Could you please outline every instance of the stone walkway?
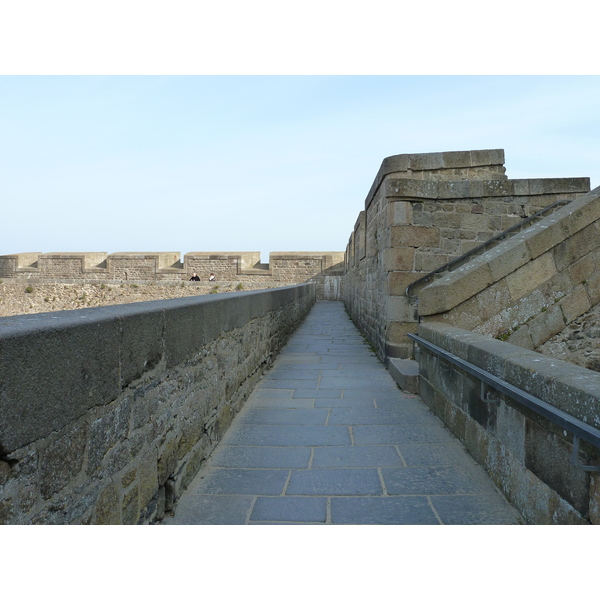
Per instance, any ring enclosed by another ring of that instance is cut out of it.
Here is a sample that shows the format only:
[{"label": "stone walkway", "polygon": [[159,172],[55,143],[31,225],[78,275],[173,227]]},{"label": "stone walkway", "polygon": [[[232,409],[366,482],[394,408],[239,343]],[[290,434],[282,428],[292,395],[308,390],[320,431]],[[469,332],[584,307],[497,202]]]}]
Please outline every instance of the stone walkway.
[{"label": "stone walkway", "polygon": [[179,500],[174,517],[166,517],[163,524],[518,524],[520,520],[483,470],[417,396],[403,393],[368,347],[339,302],[318,302],[277,358],[271,371],[262,379],[209,460]]}]

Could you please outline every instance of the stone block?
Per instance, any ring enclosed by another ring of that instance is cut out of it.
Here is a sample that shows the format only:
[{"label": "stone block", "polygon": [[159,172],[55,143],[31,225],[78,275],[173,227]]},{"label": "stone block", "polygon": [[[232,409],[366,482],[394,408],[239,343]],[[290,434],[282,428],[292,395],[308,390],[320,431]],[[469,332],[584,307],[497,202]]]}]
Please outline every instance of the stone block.
[{"label": "stone block", "polygon": [[432,219],[432,223],[435,227],[442,228],[456,229],[460,229],[462,224],[461,222],[462,218],[461,214],[454,212],[438,211],[433,214]]},{"label": "stone block", "polygon": [[526,428],[525,455],[525,466],[576,509],[581,515],[587,516],[589,505],[588,474],[571,465],[571,446],[554,434],[528,420]]},{"label": "stone block", "polygon": [[443,152],[442,157],[444,168],[448,169],[453,168],[464,168],[472,166],[472,159],[470,151],[454,151],[450,152]]},{"label": "stone block", "polygon": [[152,450],[145,455],[142,459],[138,470],[139,476],[139,506],[142,511],[148,506],[158,491],[158,482],[157,461],[156,450]]},{"label": "stone block", "polygon": [[567,325],[586,312],[592,307],[584,285],[580,285],[574,290],[560,301],[559,305],[560,305],[566,323]]},{"label": "stone block", "polygon": [[594,306],[600,302],[600,271],[590,277],[584,284],[587,293],[590,300],[591,305]]},{"label": "stone block", "polygon": [[412,207],[410,202],[396,201],[390,201],[389,206],[389,219],[392,225],[408,224],[412,224]]},{"label": "stone block", "polygon": [[438,198],[442,200],[459,199],[471,197],[471,185],[469,180],[456,180],[454,181],[440,181],[438,184]]},{"label": "stone block", "polygon": [[439,229],[435,227],[428,227],[408,225],[391,226],[391,247],[402,247],[406,246],[418,248],[427,247],[431,247],[436,248],[440,246],[441,237]]},{"label": "stone block", "polygon": [[82,468],[87,441],[88,425],[85,423],[68,431],[48,446],[40,455],[40,491],[43,498],[47,500],[62,489],[78,475]]},{"label": "stone block", "polygon": [[419,273],[398,271],[396,272],[390,272],[388,276],[388,293],[393,296],[404,296],[406,291],[407,286],[414,282],[423,275]]},{"label": "stone block", "polygon": [[401,389],[406,392],[416,394],[418,393],[419,371],[419,366],[417,361],[409,359],[403,359],[389,358],[387,367],[391,375]]},{"label": "stone block", "polygon": [[505,180],[491,179],[483,182],[482,197],[509,197],[514,196],[514,189],[512,180]]},{"label": "stone block", "polygon": [[1,500],[0,501],[0,525],[5,525],[12,524],[14,516],[15,511],[14,502],[12,498],[6,498]]},{"label": "stone block", "polygon": [[81,417],[89,408],[108,404],[116,398],[120,389],[119,382],[120,333],[117,319],[107,315],[105,309],[84,309],[36,315],[25,315],[3,320],[0,326],[0,412],[4,417],[0,420],[0,438],[6,453],[44,437]]},{"label": "stone block", "polygon": [[449,262],[450,258],[449,254],[425,253],[417,252],[414,261],[414,269],[419,272],[425,273],[429,273],[443,266]]},{"label": "stone block", "polygon": [[488,265],[471,263],[451,272],[423,289],[420,295],[419,313],[423,316],[446,312],[485,289],[494,282]]},{"label": "stone block", "polygon": [[414,260],[415,252],[414,248],[406,247],[400,248],[388,248],[383,251],[383,266],[386,271],[412,271],[414,268]]},{"label": "stone block", "polygon": [[100,494],[96,503],[94,524],[103,525],[118,525],[122,524],[121,513],[121,501],[118,486],[114,483],[110,483]]},{"label": "stone block", "polygon": [[552,334],[549,329],[546,319],[546,313],[541,313],[528,322],[527,326],[534,348],[538,347],[550,338]]},{"label": "stone block", "polygon": [[553,248],[554,258],[558,271],[562,271],[574,264],[574,263],[600,246],[600,233],[596,224],[593,223],[569,237]]},{"label": "stone block", "polygon": [[494,281],[497,281],[514,272],[531,260],[531,256],[526,244],[521,240],[512,238],[506,241],[488,251],[487,255],[489,262],[489,267]]},{"label": "stone block", "polygon": [[551,253],[547,253],[528,263],[506,277],[506,281],[514,302],[530,294],[554,276],[557,272]]},{"label": "stone block", "polygon": [[386,339],[386,341],[393,344],[404,343],[412,343],[407,336],[408,333],[414,334],[417,330],[417,323],[394,322],[389,323]]},{"label": "stone block", "polygon": [[600,474],[594,473],[590,475],[591,480],[590,483],[590,493],[589,514],[590,522],[594,525],[600,525]]},{"label": "stone block", "polygon": [[507,341],[510,343],[525,349],[534,350],[535,346],[532,339],[528,324],[520,327],[510,335]]},{"label": "stone block", "polygon": [[472,166],[481,166],[504,165],[505,159],[505,154],[503,149],[491,149],[487,150],[470,150],[471,158],[471,162]]},{"label": "stone block", "polygon": [[162,337],[164,325],[164,311],[161,307],[147,306],[152,303],[137,303],[129,305],[123,305],[119,313],[119,320],[121,327],[121,388],[124,388],[147,372],[155,368],[160,362],[163,356],[163,342]]},{"label": "stone block", "polygon": [[389,321],[414,322],[417,320],[417,309],[413,302],[404,296],[386,296],[385,303],[385,315]]},{"label": "stone block", "polygon": [[[89,439],[87,473],[92,475],[102,468],[103,462],[107,454],[128,439],[129,425],[129,421],[131,413],[131,400],[127,398],[116,405],[102,416],[91,423]],[[118,454],[114,450],[113,455]],[[124,449],[126,453],[128,449]]]},{"label": "stone block", "polygon": [[576,285],[587,281],[594,276],[597,271],[597,267],[600,262],[600,248],[587,254],[569,266],[567,270],[570,280]]},{"label": "stone block", "polygon": [[7,462],[0,460],[0,486],[3,486],[8,480],[11,474],[11,468],[9,464]]},{"label": "stone block", "polygon": [[444,162],[444,153],[425,153],[423,154],[410,154],[410,169],[414,171],[443,169],[445,167]]},{"label": "stone block", "polygon": [[435,199],[438,197],[438,184],[434,181],[425,181],[417,179],[391,179],[386,181],[385,193],[387,198],[396,198]]}]

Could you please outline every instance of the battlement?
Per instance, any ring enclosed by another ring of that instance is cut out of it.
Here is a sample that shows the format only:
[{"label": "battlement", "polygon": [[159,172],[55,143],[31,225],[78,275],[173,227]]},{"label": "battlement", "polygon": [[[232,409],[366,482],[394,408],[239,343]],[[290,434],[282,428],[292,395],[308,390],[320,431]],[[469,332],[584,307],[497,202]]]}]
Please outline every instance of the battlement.
[{"label": "battlement", "polygon": [[121,252],[109,254],[105,252],[51,253],[30,252],[0,256],[0,277],[12,280],[30,280],[38,282],[52,282],[64,280],[104,280],[119,281],[136,280],[153,281],[174,280],[186,281],[195,273],[206,282],[212,272],[219,281],[255,282],[261,280],[286,285],[304,282],[313,277],[332,272],[343,272],[344,252],[271,252],[269,263],[260,263],[260,252],[192,252],[185,254],[182,262],[180,252]]}]

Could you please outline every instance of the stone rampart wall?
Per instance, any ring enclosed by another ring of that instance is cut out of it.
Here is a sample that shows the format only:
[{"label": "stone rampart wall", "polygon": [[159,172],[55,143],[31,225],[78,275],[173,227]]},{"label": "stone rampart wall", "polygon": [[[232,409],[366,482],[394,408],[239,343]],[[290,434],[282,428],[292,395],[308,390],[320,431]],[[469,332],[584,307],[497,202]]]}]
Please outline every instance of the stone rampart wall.
[{"label": "stone rampart wall", "polygon": [[600,302],[600,273],[597,266],[600,262],[600,188],[596,188],[538,223],[429,285],[420,291],[419,314],[426,322],[437,321],[507,341],[531,349],[537,349],[548,340]]},{"label": "stone rampart wall", "polygon": [[346,251],[346,273],[343,298],[353,320],[374,346],[380,358],[410,358],[413,349],[405,334],[415,332],[417,325],[416,305],[406,296],[407,285],[540,210],[560,200],[572,200],[589,191],[589,178],[508,180],[504,172],[504,153],[501,149],[416,155],[401,155],[384,160],[365,202],[365,210],[359,214]]},{"label": "stone rampart wall", "polygon": [[159,301],[71,311],[0,318],[0,492],[0,524],[103,523],[145,524],[161,519],[219,441],[266,368],[315,302],[315,285],[309,284],[264,291]]},{"label": "stone rampart wall", "polygon": [[194,252],[185,254],[183,262],[177,252],[133,253],[25,253],[0,256],[0,279],[15,280],[29,280],[43,282],[64,280],[133,281],[188,281],[195,271],[202,281],[207,281],[212,272],[219,281],[250,283],[263,283],[264,287],[302,283],[318,275],[343,272],[344,252],[274,252],[270,254],[270,262],[266,264],[260,263],[260,252],[218,253]]},{"label": "stone rampart wall", "polygon": [[[485,401],[481,400],[482,390],[480,381],[422,347],[419,352],[420,375],[419,392],[422,399],[487,471],[510,501],[530,524],[600,524],[600,473],[587,472],[572,465],[573,435],[495,390],[484,389]],[[600,430],[600,374],[520,347],[440,323],[424,323],[419,326],[418,335],[432,343],[526,392]],[[600,450],[582,441],[578,459],[584,465],[600,465]]]}]

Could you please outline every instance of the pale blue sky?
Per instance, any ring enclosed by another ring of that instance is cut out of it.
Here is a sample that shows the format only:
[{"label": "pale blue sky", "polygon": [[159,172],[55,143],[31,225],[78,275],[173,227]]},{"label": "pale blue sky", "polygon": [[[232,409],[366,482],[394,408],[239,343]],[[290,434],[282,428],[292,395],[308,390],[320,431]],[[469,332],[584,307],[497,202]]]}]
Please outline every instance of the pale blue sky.
[{"label": "pale blue sky", "polygon": [[180,251],[261,251],[264,261],[270,251],[343,250],[382,160],[393,154],[504,148],[508,178],[551,177],[591,177],[592,188],[600,184],[600,77],[519,76],[0,76],[0,191],[3,206],[0,254],[33,251]]}]

